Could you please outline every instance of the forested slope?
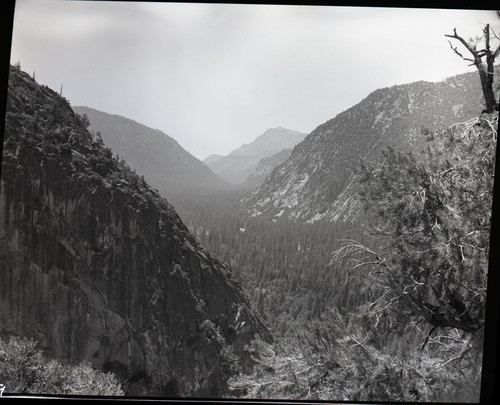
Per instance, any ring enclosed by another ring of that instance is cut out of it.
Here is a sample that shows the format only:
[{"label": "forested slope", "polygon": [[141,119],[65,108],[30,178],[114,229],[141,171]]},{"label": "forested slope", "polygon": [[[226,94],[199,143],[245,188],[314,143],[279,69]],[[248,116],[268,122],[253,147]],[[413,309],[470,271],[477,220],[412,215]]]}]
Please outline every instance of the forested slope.
[{"label": "forested slope", "polygon": [[171,199],[193,190],[206,191],[218,191],[228,186],[222,179],[217,176],[202,162],[197,159],[184,149],[176,140],[159,130],[153,129],[128,118],[119,115],[105,113],[89,107],[78,106],[73,108],[78,114],[87,116],[90,123],[89,129],[101,136],[105,144],[110,147],[113,153],[126,161],[128,165],[141,175],[165,197]]}]

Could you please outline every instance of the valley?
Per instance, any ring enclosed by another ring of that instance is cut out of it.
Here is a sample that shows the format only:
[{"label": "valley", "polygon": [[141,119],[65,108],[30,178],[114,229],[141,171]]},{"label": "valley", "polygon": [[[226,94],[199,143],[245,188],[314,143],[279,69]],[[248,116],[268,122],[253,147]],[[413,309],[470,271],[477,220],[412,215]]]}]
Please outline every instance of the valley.
[{"label": "valley", "polygon": [[359,103],[317,127],[309,135],[277,126],[225,156],[213,154],[202,163],[170,136],[129,119],[86,107],[72,107],[64,98],[17,67],[11,65],[0,193],[1,240],[0,255],[6,279],[0,294],[1,335],[35,339],[44,357],[109,372],[114,393],[136,396],[345,400],[412,400],[477,399],[479,393],[488,252],[490,214],[498,114],[477,115],[480,96],[475,75],[467,73],[436,83],[420,82],[376,90]]},{"label": "valley", "polygon": [[500,13],[490,5],[461,8],[292,4],[15,0],[6,36],[5,101],[0,179],[0,397],[134,401],[261,403],[496,403],[497,351],[498,263],[494,249],[498,215],[494,215],[494,185],[498,172]]}]

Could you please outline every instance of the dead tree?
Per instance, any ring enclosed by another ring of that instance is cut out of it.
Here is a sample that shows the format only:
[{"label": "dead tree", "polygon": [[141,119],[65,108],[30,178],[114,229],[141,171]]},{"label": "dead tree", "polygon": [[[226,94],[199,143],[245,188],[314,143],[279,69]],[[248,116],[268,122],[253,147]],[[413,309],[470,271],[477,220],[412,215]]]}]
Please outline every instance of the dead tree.
[{"label": "dead tree", "polygon": [[[490,44],[492,34],[497,40],[499,38],[488,23],[483,30],[483,38],[479,38],[475,41],[471,40],[467,41],[457,34],[455,27],[453,31],[453,35],[444,35],[447,37],[457,40],[463,44],[463,45],[472,56],[472,58],[466,57],[459,52],[457,47],[453,47],[452,43],[448,41],[453,51],[464,60],[471,62],[471,66],[474,65],[477,67],[479,74],[483,93],[486,105],[484,112],[490,113],[499,108],[493,91],[494,65],[495,58],[500,54],[500,44],[493,50]],[[484,48],[478,50],[477,45],[481,39],[484,39]]]}]

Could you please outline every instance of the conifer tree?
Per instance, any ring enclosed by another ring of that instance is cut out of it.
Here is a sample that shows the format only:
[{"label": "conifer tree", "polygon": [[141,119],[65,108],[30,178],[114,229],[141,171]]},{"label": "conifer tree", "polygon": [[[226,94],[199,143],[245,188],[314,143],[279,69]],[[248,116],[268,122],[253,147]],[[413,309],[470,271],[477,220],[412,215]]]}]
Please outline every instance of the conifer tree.
[{"label": "conifer tree", "polygon": [[480,117],[430,137],[423,161],[410,154],[387,149],[379,162],[362,167],[362,197],[367,215],[368,231],[371,237],[379,240],[383,248],[378,250],[369,248],[355,240],[345,241],[343,246],[335,252],[334,260],[338,262],[345,260],[354,269],[365,269],[371,286],[379,292],[373,308],[381,310],[393,307],[401,316],[416,316],[434,326],[456,328],[468,333],[481,332],[484,326],[490,223],[496,143],[497,116],[491,121]]}]

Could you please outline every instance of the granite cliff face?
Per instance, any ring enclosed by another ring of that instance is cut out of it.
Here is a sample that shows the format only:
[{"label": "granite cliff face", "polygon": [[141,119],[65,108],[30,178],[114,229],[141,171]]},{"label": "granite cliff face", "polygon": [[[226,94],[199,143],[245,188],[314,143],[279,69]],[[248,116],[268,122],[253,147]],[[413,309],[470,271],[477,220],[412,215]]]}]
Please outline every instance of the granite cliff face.
[{"label": "granite cliff face", "polygon": [[481,112],[482,96],[477,72],[455,76],[438,83],[418,82],[376,90],[359,103],[319,126],[293,149],[291,156],[282,164],[275,169],[262,185],[251,192],[241,202],[251,215],[267,215],[275,220],[284,219],[312,222],[321,219],[333,220],[351,219],[357,215],[361,208],[357,197],[355,175],[362,160],[375,160],[382,150],[387,147],[417,152],[422,145],[424,138],[420,133],[423,128],[433,130],[444,129],[453,124],[473,118]]},{"label": "granite cliff face", "polygon": [[243,346],[258,334],[268,341],[272,339],[266,328],[250,307],[239,285],[231,280],[230,269],[201,247],[188,231],[170,204],[122,162],[117,161],[99,139],[93,138],[86,128],[88,123],[72,111],[67,101],[45,86],[40,86],[25,73],[11,67],[0,188],[0,257],[2,280],[0,287],[0,328],[2,333],[34,337],[49,356],[74,362],[89,360],[98,368],[115,372],[125,382],[130,394],[220,396],[227,388],[228,364],[235,359],[249,365]]}]

